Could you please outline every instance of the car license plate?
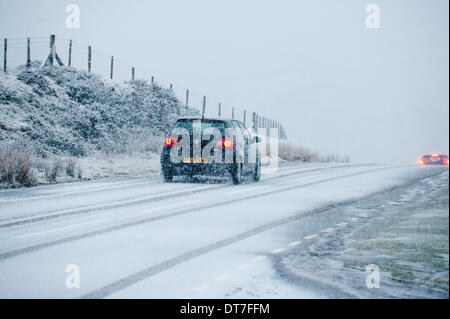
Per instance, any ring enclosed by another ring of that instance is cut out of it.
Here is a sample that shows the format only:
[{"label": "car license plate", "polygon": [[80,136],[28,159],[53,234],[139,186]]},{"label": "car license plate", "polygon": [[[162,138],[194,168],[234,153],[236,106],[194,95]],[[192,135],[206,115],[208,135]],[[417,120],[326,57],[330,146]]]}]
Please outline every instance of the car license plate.
[{"label": "car license plate", "polygon": [[186,157],[188,158],[184,158],[183,163],[192,163],[203,164],[209,162],[206,159],[202,158],[196,158]]}]

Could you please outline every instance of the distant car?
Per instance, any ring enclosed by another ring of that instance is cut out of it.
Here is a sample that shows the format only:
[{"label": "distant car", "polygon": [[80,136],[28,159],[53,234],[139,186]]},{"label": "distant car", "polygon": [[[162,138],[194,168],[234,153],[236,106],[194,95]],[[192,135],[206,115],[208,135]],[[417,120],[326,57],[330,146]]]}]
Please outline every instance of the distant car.
[{"label": "distant car", "polygon": [[420,158],[418,162],[419,165],[449,165],[449,157],[446,155],[437,154],[433,154],[431,155],[425,155]]},{"label": "distant car", "polygon": [[261,159],[257,144],[261,138],[253,136],[242,122],[236,120],[207,118],[182,118],[177,121],[170,134],[165,140],[161,156],[161,164],[162,172],[165,182],[171,182],[174,176],[186,176],[191,177],[195,175],[220,176],[230,176],[234,184],[239,184],[244,176],[250,177],[255,181],[259,181],[261,173]]}]

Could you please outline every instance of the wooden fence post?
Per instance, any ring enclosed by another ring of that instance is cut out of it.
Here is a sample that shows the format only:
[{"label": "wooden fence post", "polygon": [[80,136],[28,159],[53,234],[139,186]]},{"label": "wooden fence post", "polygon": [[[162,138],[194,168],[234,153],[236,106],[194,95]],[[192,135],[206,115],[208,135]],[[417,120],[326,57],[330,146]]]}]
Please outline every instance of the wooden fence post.
[{"label": "wooden fence post", "polygon": [[256,131],[256,113],[254,112],[252,112],[252,126],[255,133]]},{"label": "wooden fence post", "polygon": [[111,81],[113,79],[114,65],[114,56],[111,56],[111,60],[110,71],[110,77]]},{"label": "wooden fence post", "polygon": [[51,50],[47,60],[50,65],[53,65],[55,56],[56,56],[55,43],[55,35],[50,35],[50,41],[49,46]]},{"label": "wooden fence post", "polygon": [[30,42],[30,38],[27,38],[27,58],[26,67],[30,67],[31,65],[31,53]]},{"label": "wooden fence post", "polygon": [[189,89],[186,89],[186,101],[185,104],[187,108],[189,104]]},{"label": "wooden fence post", "polygon": [[232,107],[232,118],[234,121],[234,107]]},{"label": "wooden fence post", "polygon": [[254,114],[256,115],[255,122],[255,132],[258,133],[259,129],[259,116],[258,114]]},{"label": "wooden fence post", "polygon": [[206,108],[206,96],[203,96],[203,100],[202,113],[202,119],[203,119],[205,114]]},{"label": "wooden fence post", "polygon": [[259,122],[259,126],[261,129],[261,131],[263,131],[262,128],[263,130],[264,124],[264,117],[262,116],[260,116]]},{"label": "wooden fence post", "polygon": [[134,81],[135,79],[135,67],[132,67],[131,72],[131,80]]},{"label": "wooden fence post", "polygon": [[246,110],[244,110],[243,113],[243,123],[245,126],[246,122]]},{"label": "wooden fence post", "polygon": [[218,106],[218,116],[221,117],[221,112],[222,114],[221,109],[221,103],[219,103]]},{"label": "wooden fence post", "polygon": [[68,63],[68,66],[71,67],[72,57],[72,40],[70,40],[69,45]]},{"label": "wooden fence post", "polygon": [[91,63],[92,51],[91,46],[88,46],[88,71],[90,74],[91,70]]},{"label": "wooden fence post", "polygon": [[50,35],[50,41],[49,46],[51,50],[45,62],[44,61],[44,65],[53,65],[55,58],[56,60],[60,66],[63,66],[64,65],[62,61],[58,55],[56,51],[56,43],[55,45],[56,39],[55,41],[56,37],[55,35]]},{"label": "wooden fence post", "polygon": [[3,70],[5,72],[7,72],[7,40],[5,37],[4,42],[4,53]]},{"label": "wooden fence post", "polygon": [[266,118],[264,117],[262,117],[262,125],[263,133],[266,137],[267,136],[266,133],[266,124],[265,126],[266,122]]}]

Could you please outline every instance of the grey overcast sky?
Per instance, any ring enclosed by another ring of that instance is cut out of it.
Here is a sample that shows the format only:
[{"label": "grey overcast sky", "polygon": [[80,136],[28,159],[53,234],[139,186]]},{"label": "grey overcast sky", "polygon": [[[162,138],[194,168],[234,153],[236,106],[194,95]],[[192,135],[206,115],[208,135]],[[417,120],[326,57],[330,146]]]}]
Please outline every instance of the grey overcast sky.
[{"label": "grey overcast sky", "polygon": [[[264,0],[166,0],[162,1],[114,0],[77,1],[25,0],[0,0],[0,37],[18,38],[46,36],[52,33],[92,46],[163,79],[212,97],[227,104],[246,108],[279,120],[286,127],[290,141],[324,153],[337,153],[350,156],[353,161],[414,162],[423,154],[435,152],[448,153],[449,139],[449,0],[368,0],[306,0],[302,1]],[[81,29],[68,29],[65,25],[66,16],[65,7],[71,3],[79,4]],[[366,28],[366,6],[371,3],[379,5],[381,29]]]}]

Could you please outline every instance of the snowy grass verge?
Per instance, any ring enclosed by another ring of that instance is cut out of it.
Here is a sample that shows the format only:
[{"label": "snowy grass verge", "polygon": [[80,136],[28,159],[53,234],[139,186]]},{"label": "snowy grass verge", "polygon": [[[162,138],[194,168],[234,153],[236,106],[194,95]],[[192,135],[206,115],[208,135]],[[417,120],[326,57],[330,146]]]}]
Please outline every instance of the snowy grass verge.
[{"label": "snowy grass verge", "polygon": [[420,207],[408,207],[391,216],[388,220],[379,220],[353,234],[346,254],[343,258],[345,267],[363,269],[368,263],[375,264],[383,271],[389,273],[391,279],[400,283],[419,286],[433,290],[448,292],[449,286],[449,195],[447,187],[429,199],[429,205]]},{"label": "snowy grass verge", "polygon": [[158,173],[160,170],[160,159],[159,154],[152,152],[138,152],[140,153],[125,154],[109,156],[100,154],[97,156],[80,158],[79,163],[83,170],[85,179],[93,179],[117,176],[121,176],[128,175],[132,176],[139,175],[144,176],[153,173]]},{"label": "snowy grass verge", "polygon": [[[449,195],[448,172],[444,167],[424,168],[427,178],[371,196],[351,204],[332,208],[325,213],[323,218],[330,219],[332,228],[325,229],[307,245],[301,246],[294,252],[282,258],[281,271],[304,284],[314,284],[331,296],[362,298],[448,298],[449,292]],[[379,286],[375,288],[367,287],[368,265],[375,265],[379,271]]]},{"label": "snowy grass verge", "polygon": [[79,157],[56,155],[42,157],[35,154],[32,149],[23,144],[10,144],[0,143],[0,188],[13,188],[37,186],[37,185],[79,181],[126,175],[146,175],[150,173],[160,172],[159,156],[155,148],[157,147],[155,142],[150,142],[146,145],[141,144],[146,150],[136,148],[134,144],[131,144],[127,152],[122,154],[112,154],[100,153],[87,157]]}]

